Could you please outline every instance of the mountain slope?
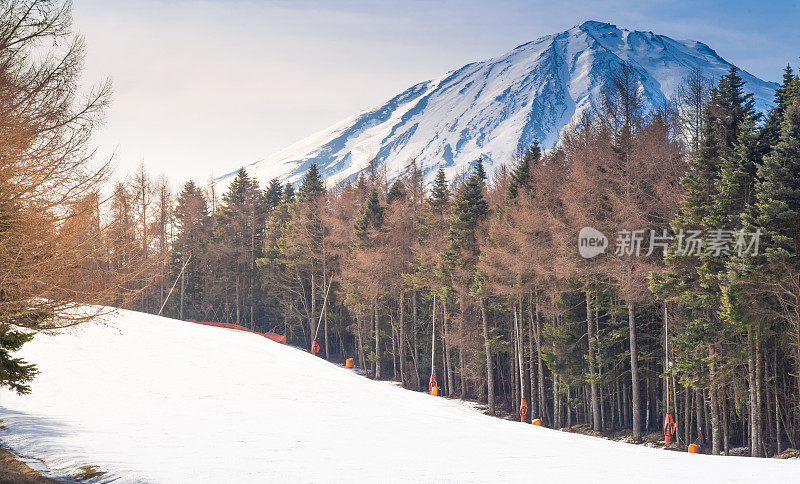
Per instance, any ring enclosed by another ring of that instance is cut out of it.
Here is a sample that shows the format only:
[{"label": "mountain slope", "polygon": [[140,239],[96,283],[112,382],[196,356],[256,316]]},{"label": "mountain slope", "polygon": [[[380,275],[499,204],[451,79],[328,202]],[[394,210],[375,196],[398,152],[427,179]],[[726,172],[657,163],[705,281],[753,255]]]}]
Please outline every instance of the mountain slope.
[{"label": "mountain slope", "polygon": [[[526,146],[538,138],[547,149],[555,144],[561,129],[587,109],[598,104],[601,87],[623,62],[630,62],[638,71],[645,101],[651,106],[660,106],[675,93],[675,89],[692,69],[700,68],[715,81],[732,66],[707,45],[694,41],[679,41],[650,32],[630,31],[605,23],[589,21],[571,29],[524,44],[501,56],[485,61],[468,64],[437,79],[416,84],[380,106],[354,116],[247,167],[262,181],[277,177],[282,180],[296,182],[314,161],[331,184],[354,176],[372,163],[385,165],[390,178],[401,171],[415,157],[430,180],[439,167],[444,167],[450,179],[462,172],[482,155],[489,167],[509,162],[519,146]],[[776,84],[763,81],[742,70],[748,89],[754,93],[758,109],[765,113],[771,105]]]},{"label": "mountain slope", "polygon": [[387,382],[375,382],[302,351],[276,343],[256,334],[201,325],[128,311],[120,311],[103,323],[90,323],[62,335],[39,334],[23,348],[21,355],[39,364],[42,372],[33,383],[31,395],[19,396],[0,390],[0,417],[3,421],[0,443],[23,457],[42,459],[52,477],[65,478],[84,465],[106,473],[90,482],[218,483],[223,482],[523,482],[662,482],[667,474],[676,482],[792,482],[800,471],[800,461],[707,456],[651,449],[484,416],[460,402],[400,389]]}]

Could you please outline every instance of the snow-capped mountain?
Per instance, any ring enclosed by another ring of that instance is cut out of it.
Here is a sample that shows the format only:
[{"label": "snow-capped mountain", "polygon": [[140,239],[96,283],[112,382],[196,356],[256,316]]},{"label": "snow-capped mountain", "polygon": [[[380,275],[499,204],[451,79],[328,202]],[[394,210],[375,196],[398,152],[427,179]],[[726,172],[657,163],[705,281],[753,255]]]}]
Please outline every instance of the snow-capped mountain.
[{"label": "snow-capped mountain", "polygon": [[[480,156],[488,168],[510,162],[520,146],[526,146],[537,138],[546,149],[554,146],[563,127],[599,101],[601,88],[622,63],[628,62],[638,70],[644,100],[651,106],[659,106],[674,95],[676,89],[692,69],[701,68],[707,77],[715,81],[733,66],[707,45],[696,41],[680,41],[649,32],[625,30],[607,23],[588,21],[563,32],[546,36],[519,46],[507,53],[489,60],[468,64],[437,79],[416,84],[379,106],[356,115],[290,146],[246,168],[262,182],[274,178],[297,183],[312,162],[317,164],[330,185],[355,176],[372,163],[384,164],[390,178],[401,171],[415,158],[430,180],[441,166],[450,179],[466,171]],[[776,84],[764,81],[741,69],[747,90],[754,93],[757,108],[765,113],[771,105]]]}]

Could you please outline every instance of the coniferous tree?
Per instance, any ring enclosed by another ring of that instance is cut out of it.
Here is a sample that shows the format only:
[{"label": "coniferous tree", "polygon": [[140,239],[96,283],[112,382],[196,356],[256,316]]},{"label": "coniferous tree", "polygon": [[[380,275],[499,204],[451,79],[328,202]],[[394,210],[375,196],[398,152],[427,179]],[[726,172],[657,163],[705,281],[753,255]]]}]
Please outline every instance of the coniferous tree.
[{"label": "coniferous tree", "polygon": [[290,219],[283,229],[280,240],[281,256],[286,263],[298,286],[296,290],[302,297],[300,304],[304,318],[308,321],[309,339],[308,344],[312,346],[315,337],[321,334],[322,340],[327,340],[327,332],[320,333],[318,326],[320,309],[324,303],[324,293],[329,281],[329,273],[328,269],[329,257],[326,244],[327,232],[324,222],[325,202],[326,190],[316,165],[313,163],[302,179],[296,202],[290,207]]},{"label": "coniferous tree", "polygon": [[512,172],[510,181],[506,190],[506,199],[511,200],[515,200],[521,189],[529,189],[531,185],[531,171],[533,166],[539,161],[541,154],[541,150],[538,141],[535,141],[534,144],[527,148],[523,154],[519,163]]},{"label": "coniferous tree", "polygon": [[295,190],[292,184],[287,182],[284,186],[283,191],[282,198],[282,202],[288,205],[294,202],[295,198]]},{"label": "coniferous tree", "polygon": [[380,231],[383,225],[383,218],[385,207],[381,205],[377,190],[373,188],[370,193],[368,198],[360,214],[355,223],[355,236],[363,243],[368,243],[369,239],[370,231]]},{"label": "coniferous tree", "polygon": [[388,193],[386,199],[387,204],[392,204],[396,200],[401,200],[405,198],[406,192],[405,186],[399,179],[392,184]]},{"label": "coniferous tree", "polygon": [[241,168],[223,196],[221,205],[216,216],[216,230],[214,236],[215,254],[218,258],[218,268],[222,269],[214,291],[216,303],[227,308],[236,324],[243,324],[246,319],[249,326],[254,327],[256,318],[256,307],[260,298],[260,285],[257,281],[256,259],[261,258],[267,211],[263,192],[245,170]]},{"label": "coniferous tree", "polygon": [[483,181],[487,180],[487,174],[484,168],[483,163],[483,158],[479,157],[477,161],[475,163],[474,174],[477,175],[480,180]]},{"label": "coniferous tree", "polygon": [[759,140],[762,146],[762,156],[766,156],[779,141],[784,114],[800,91],[800,81],[790,65],[785,67],[781,85],[775,90],[774,105],[768,114],[762,128],[759,133]]},{"label": "coniferous tree", "polygon": [[453,203],[453,213],[449,238],[453,249],[459,251],[466,251],[472,263],[477,256],[479,251],[476,236],[477,224],[489,213],[489,207],[483,195],[484,184],[479,165],[473,174],[460,189]]},{"label": "coniferous tree", "polygon": [[460,293],[462,313],[460,318],[465,319],[466,302],[471,297],[476,298],[480,309],[486,362],[487,390],[487,400],[490,413],[495,414],[495,405],[494,396],[495,391],[493,362],[486,304],[487,288],[484,277],[476,268],[480,251],[478,241],[478,235],[481,224],[489,212],[489,207],[484,195],[484,173],[481,160],[479,160],[474,172],[460,188],[453,202],[448,239],[449,249],[443,256],[442,266],[447,274],[451,274]]},{"label": "coniferous tree", "polygon": [[440,168],[437,173],[431,192],[428,202],[431,207],[436,210],[441,210],[448,202],[449,204],[450,194],[448,184],[444,170]]},{"label": "coniferous tree", "polygon": [[19,331],[12,330],[9,326],[4,324],[0,328],[0,387],[6,387],[19,394],[25,394],[30,393],[30,387],[28,384],[36,375],[38,371],[35,365],[28,363],[20,358],[11,356],[11,353],[17,351],[27,342],[33,338],[33,334],[24,333]]},{"label": "coniferous tree", "polygon": [[755,110],[755,103],[752,93],[744,92],[745,82],[738,73],[736,68],[732,67],[727,74],[722,77],[718,85],[712,91],[709,109],[712,122],[712,128],[722,150],[732,150],[738,141],[740,129],[745,123],[756,121],[759,117]]},{"label": "coniferous tree", "polygon": [[278,179],[272,179],[269,184],[267,189],[265,193],[265,198],[270,210],[274,210],[281,203],[283,196],[283,188],[281,184]]},{"label": "coniferous tree", "polygon": [[[455,302],[452,280],[452,271],[445,255],[448,250],[447,235],[449,228],[449,218],[451,203],[451,196],[447,179],[444,170],[439,168],[428,197],[424,201],[414,225],[419,236],[413,248],[412,279],[414,289],[421,295],[436,295],[438,329],[445,327],[442,321],[443,308]],[[415,306],[421,298],[424,305],[430,303],[433,312],[433,301],[414,294]],[[436,373],[436,367],[443,359],[440,354],[437,361],[432,362],[430,374]],[[462,355],[464,350],[463,338],[460,338],[459,351]],[[461,370],[462,388],[464,385],[465,371]],[[459,336],[463,334],[463,319],[460,323]],[[422,348],[431,348],[431,343],[422,344]],[[420,348],[415,345],[415,353],[419,353]],[[431,337],[436,339],[436,334],[430,333]],[[417,199],[422,203],[422,196]],[[419,342],[420,338],[414,338]],[[442,388],[447,390],[452,388]]]},{"label": "coniferous tree", "polygon": [[764,253],[768,261],[786,261],[793,265],[800,255],[800,189],[800,97],[796,97],[794,102],[785,110],[779,141],[770,155],[766,157],[763,164],[759,169],[759,181],[756,188],[756,228],[763,232]]},{"label": "coniferous tree", "polygon": [[326,190],[317,167],[316,163],[312,163],[309,169],[304,176],[302,183],[298,191],[298,195],[301,200],[306,200],[315,198],[320,195]]},{"label": "coniferous tree", "polygon": [[743,92],[744,83],[734,68],[713,89],[702,131],[703,135],[698,155],[688,160],[691,170],[682,181],[685,191],[679,212],[672,224],[673,233],[677,234],[677,244],[665,259],[668,268],[663,274],[654,276],[653,287],[660,296],[678,302],[684,311],[687,322],[674,341],[681,354],[679,363],[694,387],[709,391],[712,409],[712,453],[720,453],[722,444],[718,414],[719,376],[726,369],[719,367],[730,360],[721,353],[740,328],[720,318],[726,263],[725,254],[691,242],[692,236],[699,243],[698,238],[731,232],[738,227],[738,218],[750,196],[754,173],[758,162],[754,153],[753,124],[757,119],[751,94]]},{"label": "coniferous tree", "polygon": [[[170,300],[169,308],[175,308],[174,313],[182,320],[188,315],[194,318],[201,318],[205,281],[208,275],[207,256],[206,250],[211,233],[211,220],[204,194],[192,180],[185,183],[179,195],[175,212],[177,236],[173,244],[171,259],[170,282],[180,277],[176,289],[177,293]],[[180,273],[186,263],[186,269]]]}]

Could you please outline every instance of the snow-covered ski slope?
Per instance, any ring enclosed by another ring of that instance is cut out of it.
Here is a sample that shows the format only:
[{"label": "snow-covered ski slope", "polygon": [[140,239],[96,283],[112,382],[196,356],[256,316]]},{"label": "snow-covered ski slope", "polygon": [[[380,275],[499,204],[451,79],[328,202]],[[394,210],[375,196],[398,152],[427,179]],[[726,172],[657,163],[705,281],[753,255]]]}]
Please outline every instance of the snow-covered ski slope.
[{"label": "snow-covered ski slope", "polygon": [[800,462],[685,454],[608,441],[489,417],[457,402],[397,388],[385,382],[376,382],[298,350],[271,341],[259,335],[201,325],[127,311],[106,317],[106,324],[87,324],[67,334],[53,336],[41,334],[25,346],[20,355],[40,365],[41,372],[27,397],[0,392],[0,416],[6,429],[0,432],[2,443],[21,455],[42,459],[54,477],[69,477],[79,466],[92,465],[107,473],[97,481],[178,483],[309,482],[660,482],[798,482]]}]

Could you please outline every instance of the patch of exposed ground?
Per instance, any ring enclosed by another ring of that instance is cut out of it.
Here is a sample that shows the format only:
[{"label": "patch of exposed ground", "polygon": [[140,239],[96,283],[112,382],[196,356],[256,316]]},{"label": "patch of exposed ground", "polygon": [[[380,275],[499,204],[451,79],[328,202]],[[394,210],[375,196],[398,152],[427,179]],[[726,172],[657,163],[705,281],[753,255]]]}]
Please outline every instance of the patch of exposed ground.
[{"label": "patch of exposed ground", "polygon": [[0,446],[0,483],[43,484],[56,484],[58,481],[44,477],[38,472],[19,460],[10,452]]}]

